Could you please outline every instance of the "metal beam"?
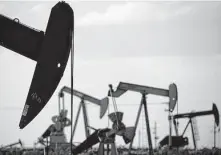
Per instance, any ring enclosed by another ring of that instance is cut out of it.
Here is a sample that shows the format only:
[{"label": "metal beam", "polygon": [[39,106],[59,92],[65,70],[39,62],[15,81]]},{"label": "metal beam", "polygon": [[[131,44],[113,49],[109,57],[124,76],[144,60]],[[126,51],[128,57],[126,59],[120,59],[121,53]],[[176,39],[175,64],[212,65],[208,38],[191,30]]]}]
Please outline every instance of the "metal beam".
[{"label": "metal beam", "polygon": [[[101,105],[100,104],[101,101],[98,99],[88,95],[79,91],[73,89],[73,95],[79,97],[81,99],[85,99],[83,100],[88,101],[97,105]],[[61,90],[61,92],[65,92],[71,94],[71,88],[70,88],[66,86],[64,86]]]},{"label": "metal beam", "polygon": [[158,88],[146,86],[139,85],[133,84],[128,83],[120,82],[118,86],[116,91],[114,92],[113,93],[113,97],[118,97],[125,93],[125,92],[129,90],[131,91],[140,92],[142,94],[151,94],[155,95],[164,96],[168,97],[169,95],[169,90]]}]

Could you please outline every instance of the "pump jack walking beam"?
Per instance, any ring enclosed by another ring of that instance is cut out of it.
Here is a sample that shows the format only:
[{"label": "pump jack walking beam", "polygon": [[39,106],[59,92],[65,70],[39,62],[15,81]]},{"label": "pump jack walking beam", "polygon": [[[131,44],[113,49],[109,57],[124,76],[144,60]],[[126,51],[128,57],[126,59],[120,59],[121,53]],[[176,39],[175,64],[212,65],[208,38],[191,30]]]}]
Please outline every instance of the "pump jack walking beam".
[{"label": "pump jack walking beam", "polygon": [[43,109],[50,99],[58,85],[62,77],[67,64],[68,59],[72,45],[73,34],[74,24],[74,13],[70,5],[64,2],[58,2],[51,10],[46,30],[45,32],[34,29],[23,24],[17,19],[12,19],[0,14],[0,46],[2,46],[28,58],[37,62],[32,80],[25,104],[20,121],[19,126],[22,129],[28,125],[40,112]]},{"label": "pump jack walking beam", "polygon": [[[152,155],[153,153],[153,149],[152,145],[151,134],[149,124],[149,120],[147,106],[146,99],[146,95],[151,94],[155,95],[168,97],[170,98],[169,107],[169,112],[172,112],[174,109],[178,98],[177,93],[177,88],[175,84],[172,84],[170,85],[168,90],[164,89],[151,87],[133,84],[128,83],[120,82],[116,90],[117,91],[112,92],[112,97],[119,97],[124,94],[127,90],[134,91],[140,93],[141,93],[142,97],[136,120],[135,125],[135,130],[137,127],[138,123],[142,107],[143,106],[144,106],[145,116],[147,132],[148,137],[149,149],[149,155]],[[133,144],[133,140],[132,140],[129,147],[129,154]],[[172,143],[171,138],[170,139],[169,137],[169,144],[171,145]],[[172,132],[171,127],[170,125],[170,138],[171,136]],[[109,95],[110,97],[110,93],[109,91]],[[170,120],[169,120],[170,122],[172,121]],[[171,122],[170,124],[172,124]],[[136,130],[135,131],[136,133]]]}]

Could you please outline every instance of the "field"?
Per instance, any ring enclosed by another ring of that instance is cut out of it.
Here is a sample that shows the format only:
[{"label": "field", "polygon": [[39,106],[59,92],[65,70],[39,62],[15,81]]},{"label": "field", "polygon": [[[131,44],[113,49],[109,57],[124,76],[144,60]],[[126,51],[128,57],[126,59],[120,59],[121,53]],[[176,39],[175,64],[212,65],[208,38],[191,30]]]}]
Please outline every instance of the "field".
[{"label": "field", "polygon": [[[221,149],[215,148],[211,149],[206,148],[202,149],[195,151],[191,149],[183,149],[178,151],[175,149],[169,152],[167,151],[169,150],[154,150],[154,155],[221,155]],[[4,150],[0,150],[0,155],[47,155],[44,150],[44,148],[39,148],[35,149],[31,148],[27,149],[17,148],[9,148],[11,149]],[[131,155],[146,155],[148,154],[148,150],[146,149],[132,149],[131,151]],[[58,150],[56,151],[49,151],[48,155],[69,155],[68,150]],[[80,155],[97,155],[98,153],[97,148],[93,148],[92,150],[79,154]],[[128,149],[124,148],[118,148],[118,151],[119,155],[128,155]],[[105,154],[106,155],[106,151]]]}]

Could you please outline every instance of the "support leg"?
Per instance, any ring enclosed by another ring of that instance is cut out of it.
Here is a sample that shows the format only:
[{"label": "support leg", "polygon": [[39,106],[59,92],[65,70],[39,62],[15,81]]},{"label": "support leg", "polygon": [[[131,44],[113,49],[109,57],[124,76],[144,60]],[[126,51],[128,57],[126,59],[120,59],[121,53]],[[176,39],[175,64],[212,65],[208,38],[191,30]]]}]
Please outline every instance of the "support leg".
[{"label": "support leg", "polygon": [[60,102],[61,98],[59,94],[58,96],[58,115],[60,115],[61,108],[60,107]]},{"label": "support leg", "polygon": [[46,139],[46,155],[49,155],[49,147],[48,136]]},{"label": "support leg", "polygon": [[195,152],[197,148],[196,147],[196,142],[194,132],[192,120],[190,117],[191,128],[192,132],[192,136],[194,145]]},{"label": "support leg", "polygon": [[184,135],[187,128],[190,123],[190,120],[189,120],[182,134],[182,137]]},{"label": "support leg", "polygon": [[145,116],[146,124],[146,128],[148,137],[149,149],[149,155],[153,155],[152,141],[151,136],[150,128],[149,123],[148,111],[147,110],[146,97],[147,96],[143,95],[143,101]]},{"label": "support leg", "polygon": [[216,124],[214,120],[214,148],[216,148]]},{"label": "support leg", "polygon": [[98,154],[99,155],[104,155],[104,143],[101,142],[99,145]]},{"label": "support leg", "polygon": [[108,143],[107,145],[107,155],[109,155],[110,149],[110,145]]},{"label": "support leg", "polygon": [[82,106],[80,102],[79,106],[76,118],[74,126],[72,133],[72,139],[73,139],[75,132],[78,121],[80,113],[81,107]]},{"label": "support leg", "polygon": [[111,155],[118,155],[117,149],[115,143],[116,142],[112,143],[111,144]]},{"label": "support leg", "polygon": [[64,111],[65,109],[65,104],[64,97],[62,97],[62,107]]},{"label": "support leg", "polygon": [[83,115],[84,119],[85,131],[86,136],[87,138],[90,134],[90,132],[88,126],[89,126],[88,119],[87,111],[85,103],[82,101],[81,105],[82,104]]},{"label": "support leg", "polygon": [[[138,111],[136,120],[135,125],[135,134],[136,132],[136,131],[139,120],[142,108],[142,99],[140,105],[140,106]],[[128,152],[129,155],[133,144],[133,143],[134,137],[130,144]]]},{"label": "support leg", "polygon": [[175,120],[173,120],[175,132],[177,137],[179,135],[178,130],[177,121]]},{"label": "support leg", "polygon": [[172,118],[171,113],[169,108],[169,149],[173,148],[172,147]]}]

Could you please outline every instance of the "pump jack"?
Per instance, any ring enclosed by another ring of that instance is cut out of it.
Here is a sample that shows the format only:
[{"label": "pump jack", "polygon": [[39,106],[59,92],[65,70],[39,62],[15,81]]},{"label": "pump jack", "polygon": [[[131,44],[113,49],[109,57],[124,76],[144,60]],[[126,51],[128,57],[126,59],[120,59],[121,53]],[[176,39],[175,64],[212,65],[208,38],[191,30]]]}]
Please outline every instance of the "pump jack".
[{"label": "pump jack", "polygon": [[[161,96],[169,97],[169,117],[170,115],[170,114],[174,109],[178,98],[177,93],[177,88],[175,84],[170,84],[169,89],[166,90],[166,89],[157,88],[145,86],[133,84],[128,83],[120,82],[116,90],[112,92],[112,97],[119,97],[124,94],[127,90],[134,91],[140,93],[141,93],[142,97],[135,124],[135,133],[137,127],[141,111],[143,105],[144,109],[146,122],[146,128],[148,137],[149,149],[149,155],[153,155],[153,149],[152,145],[151,134],[149,125],[149,121],[147,108],[146,95],[151,94]],[[129,155],[133,144],[133,140],[132,140],[129,147]],[[170,124],[170,136],[172,133],[171,124],[172,124],[171,120],[169,120]],[[171,146],[171,141],[169,137],[169,143]],[[108,94],[110,97],[110,90]]]},{"label": "pump jack", "polygon": [[0,148],[0,150],[5,149],[9,147],[11,148],[13,146],[20,144],[21,148],[23,145],[20,139],[19,138],[18,142],[17,142],[10,144],[7,145]]},{"label": "pump jack", "polygon": [[[108,98],[106,97],[100,100],[94,97],[88,95],[79,91],[73,89],[73,95],[79,97],[81,100],[81,102],[80,102],[76,118],[74,126],[72,133],[73,138],[74,136],[78,121],[80,113],[81,108],[82,108],[84,120],[85,130],[85,134],[87,138],[90,134],[89,128],[88,115],[86,106],[85,101],[88,101],[100,107],[100,118],[102,118],[105,114],[107,110],[109,102]],[[71,94],[71,88],[64,86],[60,91],[60,97],[63,98],[63,103],[64,101],[64,92]]]},{"label": "pump jack", "polygon": [[37,63],[32,80],[26,101],[21,118],[19,126],[22,129],[30,123],[39,113],[44,107],[50,99],[58,85],[63,75],[68,59],[71,48],[72,50],[72,45],[74,21],[74,13],[71,7],[67,3],[63,2],[59,2],[51,9],[51,13],[49,18],[47,27],[45,32],[34,29],[23,24],[17,19],[12,19],[0,14],[0,45],[17,53],[24,56],[37,62]]},{"label": "pump jack", "polygon": [[196,142],[193,129],[192,118],[202,116],[210,115],[214,115],[215,122],[218,127],[219,125],[219,112],[217,108],[216,104],[213,103],[212,110],[206,111],[193,112],[189,113],[178,114],[173,116],[174,124],[174,126],[177,134],[177,126],[176,119],[185,118],[189,118],[189,120],[182,134],[182,136],[184,135],[186,130],[190,123],[191,127],[192,133],[192,135],[194,146],[195,151],[196,149]]}]

